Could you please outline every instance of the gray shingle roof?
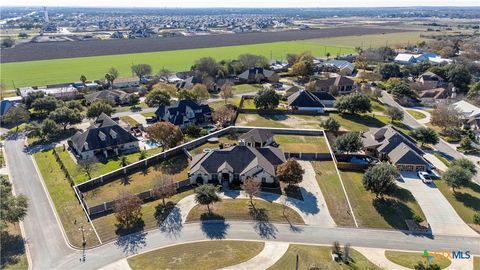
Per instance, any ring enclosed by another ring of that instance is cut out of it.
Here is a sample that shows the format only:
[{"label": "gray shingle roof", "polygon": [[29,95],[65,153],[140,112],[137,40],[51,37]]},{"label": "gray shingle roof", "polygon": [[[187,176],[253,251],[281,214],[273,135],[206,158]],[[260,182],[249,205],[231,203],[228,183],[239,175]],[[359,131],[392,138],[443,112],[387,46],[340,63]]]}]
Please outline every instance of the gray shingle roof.
[{"label": "gray shingle roof", "polygon": [[325,107],[319,98],[311,92],[309,91],[302,90],[295,93],[288,97],[288,104],[289,106],[300,107]]},{"label": "gray shingle roof", "polygon": [[139,140],[130,133],[124,129],[104,113],[97,118],[97,119],[93,125],[83,132],[78,132],[69,139],[74,144],[76,148],[82,152],[87,151],[103,149],[107,147],[111,147],[121,145],[132,142],[138,141]]},{"label": "gray shingle roof", "polygon": [[243,140],[248,143],[254,143],[258,142],[259,143],[263,143],[267,141],[268,139],[273,137],[273,133],[267,130],[261,129],[253,129],[243,134],[238,139]]},{"label": "gray shingle roof", "polygon": [[210,174],[217,173],[223,169],[226,169],[235,174],[242,174],[257,166],[263,169],[267,173],[275,177],[275,167],[285,162],[285,158],[284,154],[280,149],[271,147],[257,148],[245,146],[233,146],[228,148],[215,150],[194,156],[190,168],[190,172],[193,173],[199,171]]},{"label": "gray shingle roof", "polygon": [[402,142],[388,154],[390,161],[394,164],[410,164],[417,165],[421,164],[424,165],[428,165],[424,158],[414,151],[408,146],[404,143]]}]

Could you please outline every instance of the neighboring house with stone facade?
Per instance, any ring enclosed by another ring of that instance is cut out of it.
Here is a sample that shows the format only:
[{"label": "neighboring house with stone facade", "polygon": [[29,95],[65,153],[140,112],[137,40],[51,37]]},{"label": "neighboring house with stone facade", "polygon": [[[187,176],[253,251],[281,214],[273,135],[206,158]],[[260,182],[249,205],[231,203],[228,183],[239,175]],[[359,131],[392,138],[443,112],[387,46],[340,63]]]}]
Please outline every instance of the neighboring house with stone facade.
[{"label": "neighboring house with stone facade", "polygon": [[401,132],[391,125],[380,128],[373,128],[362,134],[363,148],[366,154],[382,160],[387,160],[397,167],[401,171],[425,171],[429,169],[430,165],[423,156],[425,153],[417,146],[415,141],[410,137]]},{"label": "neighboring house with stone facade", "polygon": [[83,132],[78,132],[69,139],[68,143],[71,147],[75,155],[82,159],[88,159],[96,157],[103,158],[107,158],[133,152],[139,151],[139,140],[128,131],[123,128],[116,122],[104,113],[102,113],[90,127]]},{"label": "neighboring house with stone facade", "polygon": [[255,179],[263,184],[275,184],[275,179],[277,166],[285,162],[285,156],[282,150],[271,146],[258,148],[247,146],[243,141],[239,145],[226,148],[213,150],[209,152],[199,154],[193,157],[190,167],[189,178],[191,183],[221,183],[225,181],[240,183],[249,177]]}]

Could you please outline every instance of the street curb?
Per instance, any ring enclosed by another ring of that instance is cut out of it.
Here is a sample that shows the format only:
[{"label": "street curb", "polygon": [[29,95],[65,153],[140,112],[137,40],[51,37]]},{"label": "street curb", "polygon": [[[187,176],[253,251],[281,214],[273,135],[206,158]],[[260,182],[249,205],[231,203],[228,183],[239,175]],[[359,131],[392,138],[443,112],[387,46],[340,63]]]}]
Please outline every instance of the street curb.
[{"label": "street curb", "polygon": [[[23,223],[23,221],[19,221],[19,225],[21,234],[24,241],[25,249],[25,253],[27,258],[28,266],[27,270],[32,270],[32,260],[29,248],[29,244],[25,233],[25,229]],[[16,196],[15,187],[12,181],[11,180],[12,178],[10,174],[10,170],[8,164],[8,159],[4,147],[2,147],[2,152],[4,159],[6,169],[7,167],[8,175],[8,181],[12,183],[12,192],[14,196]],[[27,214],[28,216],[28,211]]]}]

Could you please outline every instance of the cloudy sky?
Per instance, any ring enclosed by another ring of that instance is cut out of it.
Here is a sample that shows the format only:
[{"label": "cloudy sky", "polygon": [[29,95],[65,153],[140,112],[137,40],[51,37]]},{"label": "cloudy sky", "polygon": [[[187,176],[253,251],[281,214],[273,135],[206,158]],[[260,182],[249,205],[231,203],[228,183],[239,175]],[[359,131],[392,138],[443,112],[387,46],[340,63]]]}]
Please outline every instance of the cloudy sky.
[{"label": "cloudy sky", "polygon": [[101,1],[95,0],[64,0],[60,1],[56,0],[14,0],[12,1],[3,1],[2,6],[89,6],[136,7],[365,7],[388,6],[480,6],[480,0],[424,0],[420,1],[416,0],[391,0],[387,1],[375,0],[334,0],[299,0],[295,1],[289,0],[237,0],[233,1],[217,0],[193,0],[171,1],[139,0],[105,0]]}]

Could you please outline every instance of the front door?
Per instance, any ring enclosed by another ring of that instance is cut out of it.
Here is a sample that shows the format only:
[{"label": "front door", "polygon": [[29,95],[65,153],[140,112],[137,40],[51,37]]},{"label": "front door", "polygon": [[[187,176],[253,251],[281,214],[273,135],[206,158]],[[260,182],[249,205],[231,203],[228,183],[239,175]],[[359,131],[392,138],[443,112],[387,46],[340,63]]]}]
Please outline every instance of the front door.
[{"label": "front door", "polygon": [[225,181],[229,181],[230,180],[230,176],[229,173],[222,173],[222,180]]}]

